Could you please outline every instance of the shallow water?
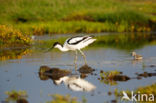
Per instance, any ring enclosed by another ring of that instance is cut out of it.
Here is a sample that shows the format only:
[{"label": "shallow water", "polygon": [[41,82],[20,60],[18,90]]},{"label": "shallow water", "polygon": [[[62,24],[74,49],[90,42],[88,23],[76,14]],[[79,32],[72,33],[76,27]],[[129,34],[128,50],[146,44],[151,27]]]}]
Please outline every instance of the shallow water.
[{"label": "shallow water", "polygon": [[[72,70],[72,73],[75,74],[77,73],[73,64],[74,62],[74,52],[69,52],[63,53],[59,51],[53,51],[45,53],[43,52],[34,52],[25,54],[21,56],[21,59],[11,59],[0,61],[0,79],[0,101],[4,101],[7,96],[3,92],[14,90],[26,90],[28,95],[28,101],[31,103],[44,103],[52,99],[47,94],[69,94],[73,97],[78,97],[79,101],[84,97],[87,99],[88,103],[96,103],[94,102],[102,103],[107,101],[109,102],[116,98],[112,93],[111,97],[108,93],[109,91],[113,92],[115,88],[122,90],[134,90],[140,86],[145,86],[156,82],[156,76],[145,78],[139,79],[131,79],[127,81],[123,82],[116,82],[116,85],[111,85],[101,82],[97,79],[101,77],[99,74],[102,69],[104,71],[117,70],[124,73],[123,74],[133,78],[137,77],[136,73],[141,73],[145,72],[154,73],[156,72],[156,67],[144,67],[144,65],[156,65],[156,45],[146,45],[141,48],[133,50],[140,54],[145,58],[141,61],[135,61],[131,56],[129,51],[107,47],[107,48],[103,47],[91,48],[85,49],[83,50],[86,55],[88,64],[91,67],[95,69],[92,76],[91,73],[84,79],[95,86],[97,86],[95,90],[90,92],[74,91],[69,88],[63,83],[59,85],[55,85],[51,79],[45,80],[46,81],[40,80],[38,73],[40,66],[44,65],[48,66],[52,68],[56,67],[61,69],[65,69]],[[79,53],[78,60],[77,64],[79,68],[84,65],[83,59]],[[119,98],[118,101],[120,103],[121,101]]]}]

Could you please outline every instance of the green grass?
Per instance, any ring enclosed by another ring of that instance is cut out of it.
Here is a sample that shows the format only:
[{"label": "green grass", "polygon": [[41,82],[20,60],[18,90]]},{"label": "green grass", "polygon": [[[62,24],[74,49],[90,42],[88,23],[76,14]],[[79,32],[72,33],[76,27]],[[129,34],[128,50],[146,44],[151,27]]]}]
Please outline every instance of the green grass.
[{"label": "green grass", "polygon": [[30,34],[34,34],[39,35],[47,33],[53,34],[60,33],[78,33],[82,32],[89,33],[93,33],[109,31],[115,31],[119,32],[130,31],[132,32],[137,31],[148,31],[155,30],[156,24],[156,18],[155,14],[156,12],[154,8],[156,7],[156,3],[152,0],[138,0],[133,0],[133,2],[128,0],[93,0],[95,1],[89,0],[1,0],[0,7],[1,11],[0,12],[0,24],[11,25],[23,31],[23,32],[27,32]]},{"label": "green grass", "polygon": [[[46,22],[36,23],[28,23],[15,25],[15,27],[19,29],[24,32],[26,31],[30,31],[29,32],[37,35],[41,35],[46,33],[51,34],[60,34],[64,33],[62,34],[71,33],[97,33],[107,31],[115,31],[122,32],[126,29],[128,28],[128,24],[127,24],[123,22],[120,24],[113,24],[109,22],[102,23],[100,22],[96,22],[80,21],[71,21],[67,22],[63,21],[51,21],[53,22],[48,22],[44,23]],[[143,31],[143,28],[142,29]]]},{"label": "green grass", "polygon": [[156,21],[156,14],[155,16],[156,12],[154,8],[156,8],[156,4],[155,0],[134,0],[136,1],[132,0],[128,0],[128,2],[125,1],[127,0],[125,0],[121,2],[125,2],[128,6],[132,6],[133,8],[133,10],[137,10],[138,12],[142,12],[150,16],[151,18],[151,20]]},{"label": "green grass", "polygon": [[115,2],[111,0],[96,0],[93,2],[90,1],[92,0],[78,0],[80,1],[74,0],[35,0],[2,0],[1,3],[1,13],[0,13],[3,17],[7,17],[5,18],[1,18],[1,21],[6,21],[8,20],[16,22],[24,20],[27,22],[38,21],[47,21],[60,20],[65,17],[72,14],[73,12],[77,12],[98,11],[100,10],[104,11],[108,10],[110,11],[118,9],[123,6],[122,4]]}]

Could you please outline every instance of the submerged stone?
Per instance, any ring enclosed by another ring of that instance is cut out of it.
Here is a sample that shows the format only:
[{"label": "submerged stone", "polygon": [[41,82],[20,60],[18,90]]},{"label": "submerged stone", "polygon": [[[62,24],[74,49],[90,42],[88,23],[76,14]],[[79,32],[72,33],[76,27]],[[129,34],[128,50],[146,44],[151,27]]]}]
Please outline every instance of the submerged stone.
[{"label": "submerged stone", "polygon": [[152,73],[144,72],[145,73],[135,74],[139,76],[137,77],[145,77],[145,78],[149,77],[156,76],[156,73]]},{"label": "submerged stone", "polygon": [[130,80],[130,77],[129,77],[125,75],[115,75],[113,78],[114,81],[125,81]]},{"label": "submerged stone", "polygon": [[81,73],[86,74],[92,73],[92,72],[96,70],[87,65],[83,65],[85,66],[80,67],[78,71]]},{"label": "submerged stone", "polygon": [[18,99],[16,103],[30,103],[26,100],[27,99],[22,98]]},{"label": "submerged stone", "polygon": [[51,68],[47,66],[41,66],[39,70],[39,76],[41,80],[48,80],[49,78],[52,79],[56,80],[62,77],[70,74],[72,72],[68,70],[65,70],[57,68]]}]

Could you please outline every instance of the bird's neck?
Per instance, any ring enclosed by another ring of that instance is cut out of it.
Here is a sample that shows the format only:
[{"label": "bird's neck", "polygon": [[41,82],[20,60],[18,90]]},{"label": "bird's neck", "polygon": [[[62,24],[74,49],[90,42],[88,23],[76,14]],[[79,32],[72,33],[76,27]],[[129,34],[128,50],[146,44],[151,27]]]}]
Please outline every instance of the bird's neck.
[{"label": "bird's neck", "polygon": [[65,76],[60,79],[64,82],[67,82],[69,78],[68,76]]},{"label": "bird's neck", "polygon": [[61,45],[60,44],[57,48],[62,51],[64,52],[69,50],[68,49]]}]

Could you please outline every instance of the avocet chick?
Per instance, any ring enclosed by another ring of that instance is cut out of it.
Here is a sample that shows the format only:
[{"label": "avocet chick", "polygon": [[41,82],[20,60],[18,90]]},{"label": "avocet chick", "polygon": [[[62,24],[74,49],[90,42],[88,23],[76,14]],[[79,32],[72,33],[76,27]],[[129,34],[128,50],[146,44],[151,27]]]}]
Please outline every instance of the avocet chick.
[{"label": "avocet chick", "polygon": [[132,52],[132,56],[134,57],[134,60],[142,60],[144,58],[140,55],[136,54],[136,52]]}]

